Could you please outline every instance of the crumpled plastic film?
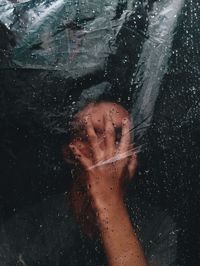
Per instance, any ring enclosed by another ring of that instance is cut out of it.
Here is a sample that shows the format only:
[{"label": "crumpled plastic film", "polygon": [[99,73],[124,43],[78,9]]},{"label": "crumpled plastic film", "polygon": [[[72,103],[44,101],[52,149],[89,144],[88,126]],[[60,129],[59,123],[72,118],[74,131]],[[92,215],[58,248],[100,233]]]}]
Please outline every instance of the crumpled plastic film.
[{"label": "crumpled plastic film", "polygon": [[[173,33],[175,29],[177,20],[184,4],[184,0],[156,1],[113,1],[109,0],[99,1],[88,1],[84,0],[80,1],[75,0],[71,1],[59,0],[35,0],[18,1],[2,0],[0,6],[0,21],[15,35],[16,41],[16,45],[12,51],[11,68],[52,71],[54,76],[58,76],[65,79],[70,78],[77,79],[96,72],[97,71],[104,71],[108,58],[112,55],[118,53],[118,40],[125,30],[124,45],[132,43],[132,55],[139,53],[138,58],[132,58],[135,62],[135,67],[130,67],[129,74],[125,67],[124,73],[129,75],[129,90],[133,89],[131,95],[134,99],[133,110],[132,112],[136,126],[142,123],[142,129],[138,130],[135,134],[141,137],[150,123],[162,79],[168,68],[168,60],[171,54],[171,50],[173,38]],[[126,60],[131,60],[131,55],[130,59],[124,58],[124,64],[126,64]],[[0,63],[0,68],[2,69],[6,66]],[[123,90],[122,86],[116,90]],[[139,44],[141,49],[136,49]]]},{"label": "crumpled plastic film", "polygon": [[164,0],[155,2],[152,10],[149,15],[149,25],[147,33],[149,37],[145,42],[143,46],[136,73],[133,78],[133,82],[137,84],[138,89],[134,92],[136,96],[136,101],[133,107],[133,112],[134,120],[136,125],[142,123],[143,130],[139,130],[138,134],[141,138],[150,123],[154,111],[154,107],[159,91],[162,80],[168,69],[168,61],[171,55],[174,33],[177,24],[177,20],[184,5],[184,0]]},{"label": "crumpled plastic film", "polygon": [[[137,145],[143,145],[142,138],[151,124],[154,116],[163,110],[164,103],[159,98],[163,91],[169,91],[172,98],[175,91],[179,95],[178,89],[173,89],[180,84],[180,92],[191,100],[191,106],[174,103],[181,110],[174,113],[173,121],[178,126],[188,126],[193,119],[197,120],[199,79],[198,40],[199,35],[197,27],[198,23],[199,6],[198,1],[175,0],[105,0],[101,1],[81,0],[2,0],[0,4],[0,33],[2,37],[0,41],[0,68],[2,91],[2,110],[0,117],[2,125],[10,126],[9,121],[14,121],[23,126],[33,129],[34,135],[39,126],[50,134],[66,134],[66,120],[72,117],[74,112],[89,99],[96,100],[103,94],[107,93],[113,95],[113,99],[120,103],[125,103],[130,106],[134,123],[134,137],[141,141]],[[171,102],[167,99],[169,107]],[[154,109],[157,102],[158,108]],[[182,82],[184,76],[186,81]]]},{"label": "crumpled plastic film", "polygon": [[65,72],[64,76],[77,77],[82,76],[103,67],[107,56],[115,51],[115,39],[124,22],[131,14],[132,10],[126,9],[118,19],[115,19],[118,1],[75,1],[56,0],[36,1],[19,1],[13,4],[8,0],[2,2],[0,6],[0,19],[15,35],[17,39],[17,45],[14,50],[14,55],[13,62],[19,67],[36,69],[61,70]]},{"label": "crumpled plastic film", "polygon": [[[116,162],[137,153],[138,163],[137,172],[133,179],[135,186],[131,192],[134,196],[145,200],[147,208],[154,203],[171,214],[183,229],[178,236],[177,240],[180,245],[177,265],[199,265],[193,261],[195,249],[194,245],[199,242],[195,229],[199,230],[199,210],[200,112],[200,59],[199,55],[200,31],[200,0],[0,0],[0,134],[1,138],[0,149],[0,206],[1,220],[13,215],[17,209],[54,194],[62,193],[70,188],[73,181],[74,170],[64,163],[62,148],[68,146],[72,132],[70,126],[75,114],[88,103],[108,99],[120,104],[128,110],[133,120],[132,136],[134,143],[127,151],[96,163],[90,169]],[[5,246],[5,253],[3,246],[0,257],[8,256],[11,260],[14,255],[10,250],[9,246]],[[71,152],[69,156],[72,164],[77,162]],[[160,255],[162,262],[164,246],[161,245]],[[17,253],[22,264],[25,263],[21,254]],[[16,247],[18,248],[18,237],[16,237]],[[28,257],[30,252],[28,247],[27,251]],[[174,240],[176,235],[173,230]]]},{"label": "crumpled plastic film", "polygon": [[[6,64],[0,61],[0,70],[19,71],[32,71],[26,82],[30,84],[30,79],[32,88],[37,88],[34,94],[34,98],[29,95],[31,92],[26,90],[23,96],[16,96],[20,97],[19,101],[26,102],[32,110],[40,110],[44,100],[46,107],[41,111],[39,111],[42,122],[51,131],[64,132],[65,129],[61,127],[61,123],[56,123],[60,126],[55,126],[55,117],[62,116],[62,113],[66,118],[66,107],[61,111],[58,107],[61,103],[57,103],[57,109],[47,106],[47,95],[52,94],[54,90],[53,88],[45,95],[43,88],[48,86],[52,80],[58,79],[66,81],[65,92],[68,96],[75,91],[77,96],[87,86],[82,86],[82,79],[89,75],[96,75],[97,78],[93,77],[94,85],[88,77],[87,87],[96,87],[97,79],[103,79],[98,81],[100,83],[106,79],[110,82],[114,90],[121,92],[122,88],[115,88],[116,79],[111,75],[105,78],[108,74],[114,63],[110,64],[108,62],[111,55],[120,54],[119,43],[122,33],[124,36],[124,44],[132,43],[132,48],[131,55],[127,55],[121,62],[126,64],[126,57],[137,62],[139,53],[144,39],[148,37],[145,34],[148,23],[147,15],[148,9],[148,1],[88,1],[42,0],[17,1],[3,0],[0,5],[0,20],[14,36],[16,44],[14,47],[10,47]],[[73,98],[70,104],[68,101],[64,106],[70,106],[69,110],[73,109]],[[23,78],[17,77],[17,84],[21,84],[21,79],[26,79],[25,75],[21,74]],[[126,66],[122,73],[130,76],[129,71]],[[109,64],[109,70],[105,67]],[[58,98],[58,92],[57,95],[52,97]],[[44,93],[44,98],[40,95]],[[136,67],[133,67],[132,73]],[[136,61],[132,57],[136,57]]]}]

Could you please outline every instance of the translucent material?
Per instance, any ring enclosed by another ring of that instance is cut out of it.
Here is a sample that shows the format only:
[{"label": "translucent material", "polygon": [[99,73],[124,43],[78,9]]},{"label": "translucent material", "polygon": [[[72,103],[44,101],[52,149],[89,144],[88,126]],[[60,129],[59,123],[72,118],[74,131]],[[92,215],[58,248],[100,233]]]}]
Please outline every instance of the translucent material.
[{"label": "translucent material", "polygon": [[[136,126],[142,123],[142,129],[136,132],[141,137],[151,121],[155,104],[163,78],[167,71],[169,66],[169,60],[172,55],[172,48],[175,32],[176,34],[178,21],[184,6],[184,0],[142,1],[92,1],[36,0],[18,1],[14,2],[7,0],[2,0],[0,6],[0,21],[10,30],[14,33],[17,43],[12,52],[13,54],[11,61],[12,67],[23,69],[28,69],[52,71],[54,76],[75,79],[83,77],[89,74],[93,74],[98,71],[107,71],[105,75],[110,73],[106,67],[107,63],[111,69],[113,65],[108,63],[112,55],[121,56],[119,57],[122,73],[113,81],[111,76],[107,78],[112,84],[119,83],[121,87],[126,86],[120,79],[124,76],[129,84],[126,89],[132,92],[130,97],[134,99],[133,108],[133,115]],[[124,44],[124,49],[119,47]],[[5,66],[0,64],[1,69]]]},{"label": "translucent material", "polygon": [[[199,0],[39,0],[0,0],[0,75],[1,97],[0,128],[2,132],[1,157],[2,180],[1,189],[2,204],[7,216],[14,212],[16,205],[20,208],[29,200],[31,203],[47,196],[61,192],[74,180],[64,181],[66,171],[61,162],[60,147],[69,140],[69,123],[75,113],[89,102],[96,101],[108,94],[110,99],[128,108],[133,118],[133,133],[140,162],[136,184],[146,202],[155,202],[164,209],[166,208],[183,229],[178,237],[184,246],[179,261],[176,265],[196,265],[189,256],[188,246],[194,249],[190,242],[199,243],[192,231],[193,224],[199,224],[195,216],[198,209],[199,168],[200,92],[200,61],[199,52],[200,30],[200,9]],[[100,165],[111,163],[130,156],[136,150],[131,149],[117,157],[101,162]],[[71,171],[67,168],[67,175],[71,175]],[[92,168],[100,166],[96,163]],[[190,203],[192,216],[189,208]]]}]

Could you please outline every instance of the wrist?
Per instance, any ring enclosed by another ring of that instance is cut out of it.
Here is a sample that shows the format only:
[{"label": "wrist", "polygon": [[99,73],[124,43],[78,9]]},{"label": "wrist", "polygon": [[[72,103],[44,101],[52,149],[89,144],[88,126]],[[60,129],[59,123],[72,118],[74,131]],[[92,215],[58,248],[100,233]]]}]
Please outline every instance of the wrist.
[{"label": "wrist", "polygon": [[88,190],[91,199],[94,204],[94,208],[101,211],[102,210],[106,208],[108,208],[110,209],[115,206],[123,204],[123,194],[120,187],[118,186],[111,185],[107,184],[102,184],[90,182],[90,187],[89,192]]},{"label": "wrist", "polygon": [[99,201],[94,202],[95,206],[95,210],[97,214],[97,219],[99,224],[104,225],[115,220],[122,216],[126,211],[127,213],[126,207],[123,201],[123,199],[119,198],[115,198],[117,199],[110,199],[109,202],[105,202]]},{"label": "wrist", "polygon": [[100,196],[93,197],[93,205],[96,210],[96,211],[101,212],[109,211],[110,212],[116,211],[119,207],[125,206],[124,203],[123,197],[120,195],[112,195],[104,197],[106,196],[104,195],[98,195]]}]

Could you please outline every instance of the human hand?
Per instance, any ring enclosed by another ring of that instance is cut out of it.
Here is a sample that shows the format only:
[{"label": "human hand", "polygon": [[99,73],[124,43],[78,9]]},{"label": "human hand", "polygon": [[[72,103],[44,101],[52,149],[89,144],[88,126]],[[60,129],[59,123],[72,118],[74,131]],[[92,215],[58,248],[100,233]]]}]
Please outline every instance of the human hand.
[{"label": "human hand", "polygon": [[69,146],[75,156],[83,168],[84,173],[82,177],[87,186],[87,190],[96,208],[110,204],[116,204],[120,201],[123,201],[124,183],[134,175],[137,165],[137,161],[136,156],[132,148],[130,129],[131,124],[128,118],[123,119],[121,125],[122,130],[120,142],[116,145],[116,135],[114,126],[110,115],[106,114],[104,117],[104,131],[103,138],[100,139],[96,133],[90,115],[84,118],[84,122],[90,153],[86,154],[82,148],[84,146],[81,141],[72,143]]}]

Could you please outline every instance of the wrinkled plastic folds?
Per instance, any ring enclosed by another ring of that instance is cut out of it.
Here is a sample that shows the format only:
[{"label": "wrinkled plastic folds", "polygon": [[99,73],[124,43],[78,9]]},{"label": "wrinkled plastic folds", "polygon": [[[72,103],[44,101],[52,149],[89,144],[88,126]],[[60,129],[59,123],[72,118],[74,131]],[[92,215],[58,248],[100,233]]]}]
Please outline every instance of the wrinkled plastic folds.
[{"label": "wrinkled plastic folds", "polygon": [[103,67],[106,57],[115,50],[114,43],[116,37],[125,20],[130,16],[131,10],[127,9],[119,19],[114,19],[116,12],[116,8],[118,1],[67,1],[63,0],[31,1],[21,1],[12,4],[9,0],[2,2],[0,11],[3,16],[0,20],[17,35],[18,43],[14,53],[14,60],[17,65],[24,68],[39,68],[58,70],[64,70],[66,75],[74,77],[82,76],[87,73]]},{"label": "wrinkled plastic folds", "polygon": [[[19,77],[14,73],[13,82],[7,89],[13,91],[13,86],[24,90],[21,94],[17,92],[16,109],[23,116],[27,109],[32,112],[33,116],[50,132],[62,134],[66,132],[66,120],[73,116],[73,112],[79,109],[86,104],[88,100],[94,101],[104,94],[118,95],[117,101],[132,102],[132,115],[134,123],[134,136],[140,140],[151,124],[154,113],[154,108],[166,75],[175,72],[187,72],[193,75],[199,75],[198,60],[194,59],[197,52],[195,44],[191,42],[193,53],[190,59],[184,57],[184,63],[180,61],[182,50],[176,44],[176,35],[182,22],[180,22],[188,7],[192,14],[190,26],[195,20],[197,8],[193,2],[182,0],[142,1],[126,0],[106,0],[102,1],[80,0],[28,0],[20,1],[2,0],[0,4],[0,14],[1,30],[5,30],[8,41],[1,53],[0,70],[13,72],[22,71]],[[184,114],[185,116],[181,123],[186,123],[199,113],[197,104]],[[130,156],[134,150],[130,150],[125,153],[114,157],[106,161],[100,162],[96,166],[113,162]],[[186,49],[190,47],[187,36],[181,42],[182,47],[186,42]],[[24,78],[23,72],[29,75],[22,85],[20,80]],[[172,64],[179,61],[178,71],[173,68]],[[141,140],[135,152],[139,152],[143,144]],[[61,92],[57,81],[63,81]],[[188,83],[188,88],[196,90],[198,86],[194,87]],[[187,34],[190,30],[186,30],[181,36]],[[7,103],[3,102],[7,113]],[[189,39],[194,40],[194,36]],[[164,89],[168,89],[166,84]],[[31,88],[26,90],[26,86]]]},{"label": "wrinkled plastic folds", "polygon": [[[129,43],[133,42],[132,53],[139,52],[135,51],[134,42],[140,42],[142,47],[140,51],[139,58],[136,66],[129,75],[130,80],[130,88],[134,86],[135,88],[132,93],[135,101],[133,111],[134,120],[136,125],[143,121],[143,130],[140,130],[141,137],[151,121],[155,103],[158,95],[162,79],[168,68],[168,62],[171,52],[173,37],[178,17],[184,5],[184,0],[171,0],[155,1],[150,9],[149,1],[113,1],[109,0],[101,1],[88,1],[42,0],[34,1],[32,0],[12,2],[8,0],[2,0],[0,4],[0,20],[8,29],[14,33],[17,43],[13,50],[12,67],[27,69],[41,69],[58,72],[65,78],[78,78],[105,68],[106,61],[110,55],[117,53],[117,45],[116,41],[123,27],[127,29],[125,40],[130,38]],[[128,29],[127,22],[132,19],[131,25]],[[126,58],[124,58],[124,64],[126,64]],[[1,63],[0,68],[4,67]]]},{"label": "wrinkled plastic folds", "polygon": [[[133,195],[147,202],[146,208],[155,203],[163,209],[167,209],[183,229],[178,236],[178,241],[183,247],[179,249],[179,260],[175,265],[198,265],[193,261],[195,249],[194,245],[199,242],[194,227],[199,231],[199,207],[200,115],[200,58],[199,54],[200,32],[200,0],[0,0],[0,142],[0,189],[0,211],[6,218],[14,214],[16,209],[43,198],[66,191],[70,188],[74,180],[74,170],[64,163],[62,149],[70,139],[69,125],[74,114],[88,103],[106,97],[124,106],[131,114],[133,121],[133,129],[134,145],[127,151],[96,163],[90,167],[92,169],[104,164],[113,163],[137,153],[138,163],[138,170],[132,181],[137,185]],[[3,251],[0,246],[0,257],[6,257],[4,250],[13,256],[8,244]],[[19,263],[25,264],[22,255],[19,250]],[[16,235],[17,247],[20,236]],[[54,238],[60,241],[60,234]],[[44,242],[36,247],[40,249]],[[161,256],[165,247],[162,245]],[[31,251],[27,247],[27,254]],[[49,230],[51,237],[53,231]]]}]

